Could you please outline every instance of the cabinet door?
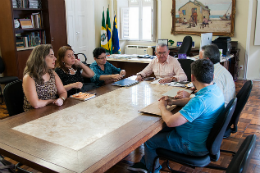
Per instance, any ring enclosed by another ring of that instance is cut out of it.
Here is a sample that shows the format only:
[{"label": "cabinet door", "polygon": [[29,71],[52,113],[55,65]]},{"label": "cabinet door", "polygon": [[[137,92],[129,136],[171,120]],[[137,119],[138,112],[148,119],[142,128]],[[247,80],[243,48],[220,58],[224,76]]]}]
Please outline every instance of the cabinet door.
[{"label": "cabinet door", "polygon": [[63,0],[48,0],[48,4],[49,20],[50,30],[51,44],[52,44],[55,55],[56,56],[57,56],[57,52],[60,47],[63,46],[67,45],[67,41],[66,22],[65,5],[65,1]]},{"label": "cabinet door", "polygon": [[68,40],[68,44],[70,44],[76,53],[83,53],[87,56],[88,60],[88,64],[94,62],[92,51],[94,50],[95,46],[95,37],[94,4],[94,0],[66,0],[66,14],[67,22]]}]

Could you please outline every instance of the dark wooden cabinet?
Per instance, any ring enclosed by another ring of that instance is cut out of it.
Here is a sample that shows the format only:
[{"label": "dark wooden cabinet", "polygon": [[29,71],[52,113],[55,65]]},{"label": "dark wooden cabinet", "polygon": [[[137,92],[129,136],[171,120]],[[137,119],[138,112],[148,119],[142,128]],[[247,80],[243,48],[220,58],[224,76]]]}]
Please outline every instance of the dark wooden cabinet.
[{"label": "dark wooden cabinet", "polygon": [[[23,8],[13,8],[12,0],[0,0],[0,41],[1,55],[4,61],[6,68],[4,74],[6,76],[18,76],[21,80],[23,76],[23,72],[27,59],[33,48],[34,47],[30,47],[25,49],[16,49],[16,34],[19,33],[22,35],[32,32],[44,31],[46,36],[46,43],[53,45],[55,55],[57,54],[58,48],[67,44],[66,20],[65,5],[65,0],[41,0],[41,9]],[[14,19],[30,18],[32,13],[41,13],[41,28],[23,29],[14,27]]]}]

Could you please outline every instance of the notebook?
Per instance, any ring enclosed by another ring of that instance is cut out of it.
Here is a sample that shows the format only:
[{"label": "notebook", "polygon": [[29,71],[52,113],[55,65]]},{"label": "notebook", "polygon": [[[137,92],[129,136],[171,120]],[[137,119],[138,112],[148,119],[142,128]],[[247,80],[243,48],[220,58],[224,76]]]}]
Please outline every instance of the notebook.
[{"label": "notebook", "polygon": [[[151,114],[161,116],[161,111],[158,107],[158,105],[159,101],[157,101],[153,103],[140,110],[139,111],[139,112]],[[176,106],[177,105],[173,105],[171,106],[167,105],[167,110],[172,111]]]},{"label": "notebook", "polygon": [[95,95],[95,94],[80,92],[78,93],[77,93],[73,95],[70,96],[70,97],[81,100],[85,101],[90,99],[96,96]]},{"label": "notebook", "polygon": [[112,85],[120,86],[125,87],[126,87],[139,83],[138,81],[126,78],[124,79],[123,79],[119,81],[113,83]]}]

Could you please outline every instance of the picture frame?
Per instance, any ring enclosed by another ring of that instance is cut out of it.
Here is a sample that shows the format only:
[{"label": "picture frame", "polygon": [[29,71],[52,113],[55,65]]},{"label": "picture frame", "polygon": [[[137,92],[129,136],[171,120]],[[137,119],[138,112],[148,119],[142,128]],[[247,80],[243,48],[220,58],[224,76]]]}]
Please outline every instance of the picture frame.
[{"label": "picture frame", "polygon": [[204,0],[172,0],[172,8],[171,12],[172,18],[172,26],[171,33],[174,35],[178,34],[193,35],[200,35],[203,33],[213,33],[213,35],[224,36],[230,36],[230,37],[234,36],[234,25],[235,17],[236,9],[235,11],[236,0],[216,0],[212,1]]},{"label": "picture frame", "polygon": [[158,44],[163,43],[167,45],[168,45],[168,39],[158,39],[157,42]]}]

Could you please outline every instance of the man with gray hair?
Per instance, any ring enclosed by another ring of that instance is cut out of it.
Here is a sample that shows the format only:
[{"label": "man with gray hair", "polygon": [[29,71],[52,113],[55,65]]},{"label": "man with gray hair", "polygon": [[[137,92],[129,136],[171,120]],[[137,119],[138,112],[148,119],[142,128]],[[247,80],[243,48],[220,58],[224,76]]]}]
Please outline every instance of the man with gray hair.
[{"label": "man with gray hair", "polygon": [[[191,81],[198,91],[193,99],[173,99],[166,96],[162,97],[159,101],[158,106],[161,111],[162,116],[162,120],[166,123],[167,127],[166,127],[144,143],[145,154],[140,161],[127,168],[132,171],[147,173],[151,173],[154,168],[154,173],[160,173],[161,166],[157,158],[155,165],[152,164],[157,156],[156,149],[161,148],[188,155],[199,156],[205,156],[209,152],[206,146],[206,142],[209,134],[220,113],[224,108],[224,97],[222,92],[218,86],[214,83],[213,83],[214,67],[213,63],[207,59],[201,59],[193,62],[191,65]],[[167,110],[167,105],[171,105],[184,106],[179,112],[173,114],[173,113]]]},{"label": "man with gray hair", "polygon": [[206,45],[202,47],[202,50],[200,54],[202,54],[202,58],[201,56],[200,59],[205,58],[211,60],[214,65],[214,80],[213,80],[222,91],[224,95],[225,101],[225,107],[235,96],[235,84],[232,76],[228,70],[223,66],[220,63],[220,54],[219,49],[216,45],[212,44],[208,45]]},{"label": "man with gray hair", "polygon": [[[211,45],[206,45],[202,47],[200,52],[199,54],[199,58],[202,59],[209,59],[214,65],[214,78],[213,80],[222,91],[224,95],[225,101],[225,107],[235,96],[235,84],[232,76],[228,70],[220,64],[220,54],[219,50],[217,46],[213,44],[209,44]],[[181,99],[180,98],[190,97],[190,94],[187,92],[183,91],[179,91],[177,96],[175,98]]]},{"label": "man with gray hair", "polygon": [[155,51],[156,56],[141,72],[137,73],[137,78],[135,79],[142,82],[143,78],[148,76],[152,74],[153,72],[157,79],[158,78],[163,78],[158,82],[163,83],[168,83],[174,81],[178,81],[178,82],[187,80],[187,77],[180,64],[177,59],[169,55],[170,50],[169,50],[167,45],[162,43],[156,46],[156,53]]}]

